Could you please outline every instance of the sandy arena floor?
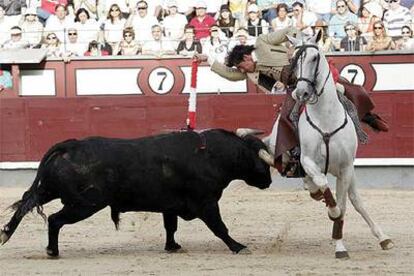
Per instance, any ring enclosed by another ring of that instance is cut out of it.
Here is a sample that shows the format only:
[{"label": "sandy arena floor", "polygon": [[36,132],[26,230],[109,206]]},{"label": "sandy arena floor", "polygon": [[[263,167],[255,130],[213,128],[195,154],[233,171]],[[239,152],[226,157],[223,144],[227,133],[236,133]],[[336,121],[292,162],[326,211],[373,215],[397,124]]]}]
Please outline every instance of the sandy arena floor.
[{"label": "sandy arena floor", "polygon": [[[365,223],[349,202],[345,225],[345,243],[352,258],[348,260],[334,259],[334,244],[330,239],[332,227],[323,204],[312,200],[306,191],[285,191],[274,189],[263,191],[235,182],[226,190],[220,203],[222,216],[233,238],[249,247],[252,255],[233,255],[223,242],[214,236],[203,223],[198,220],[187,222],[180,219],[176,239],[188,252],[177,254],[169,254],[163,251],[164,243],[164,232],[161,214],[143,213],[122,214],[121,231],[115,231],[107,208],[85,221],[64,227],[60,236],[60,248],[61,258],[56,260],[47,259],[44,249],[47,242],[47,228],[40,216],[33,214],[27,215],[9,242],[0,248],[0,275],[207,275],[377,275],[414,274],[414,268],[414,191],[376,190],[361,190],[368,211],[395,243],[395,247],[389,251],[383,251]],[[0,188],[0,226],[4,225],[10,218],[10,213],[4,209],[22,195],[24,188]],[[47,215],[60,209],[60,202],[55,201],[44,207]]]}]

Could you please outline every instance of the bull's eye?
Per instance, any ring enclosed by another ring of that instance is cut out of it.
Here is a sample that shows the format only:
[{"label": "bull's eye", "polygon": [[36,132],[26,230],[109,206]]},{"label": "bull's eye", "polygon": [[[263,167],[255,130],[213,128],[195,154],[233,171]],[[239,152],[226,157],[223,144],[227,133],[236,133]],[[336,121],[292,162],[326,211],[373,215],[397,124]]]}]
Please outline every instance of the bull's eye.
[{"label": "bull's eye", "polygon": [[314,62],[318,61],[317,60],[317,57],[316,56],[311,60]]}]

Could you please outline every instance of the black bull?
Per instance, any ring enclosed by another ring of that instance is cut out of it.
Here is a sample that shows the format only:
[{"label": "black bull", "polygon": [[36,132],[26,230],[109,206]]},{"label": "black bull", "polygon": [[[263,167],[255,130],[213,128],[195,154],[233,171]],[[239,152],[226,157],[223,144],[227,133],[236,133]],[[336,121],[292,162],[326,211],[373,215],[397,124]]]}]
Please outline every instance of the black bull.
[{"label": "black bull", "polygon": [[176,251],[182,247],[175,242],[174,235],[177,229],[177,215],[186,220],[200,218],[216,236],[222,239],[232,252],[238,253],[246,247],[232,239],[220,215],[218,202],[224,190],[233,179],[241,179],[250,185],[263,189],[269,187],[271,180],[269,165],[257,154],[264,152],[266,147],[261,140],[251,135],[240,137],[233,133],[223,130],[218,129],[205,131],[199,134],[192,132],[179,132],[131,140],[94,137],[81,140],[70,140],[54,145],[43,157],[33,184],[20,200],[13,204],[12,208],[16,210],[10,221],[0,232],[0,240],[2,244],[8,241],[25,215],[35,208],[45,218],[41,206],[60,197],[64,208],[48,217],[48,240],[47,254],[51,256],[59,256],[58,237],[60,229],[66,224],[72,224],[87,218],[107,206],[111,206],[111,216],[117,228],[120,213],[131,211],[162,212],[166,231],[166,251]]}]

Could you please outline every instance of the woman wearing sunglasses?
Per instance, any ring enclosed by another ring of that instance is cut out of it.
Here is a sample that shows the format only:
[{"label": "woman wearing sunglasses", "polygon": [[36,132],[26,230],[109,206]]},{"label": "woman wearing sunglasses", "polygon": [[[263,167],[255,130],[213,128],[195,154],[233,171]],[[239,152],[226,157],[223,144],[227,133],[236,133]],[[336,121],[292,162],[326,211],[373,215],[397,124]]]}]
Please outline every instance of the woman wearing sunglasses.
[{"label": "woman wearing sunglasses", "polygon": [[106,21],[104,23],[104,36],[107,43],[113,48],[115,48],[123,38],[123,29],[125,25],[126,21],[126,20],[122,15],[120,8],[118,4],[112,4],[108,12]]},{"label": "woman wearing sunglasses", "polygon": [[47,34],[46,38],[45,36],[45,41],[40,48],[47,49],[47,57],[62,57],[62,55],[64,52],[63,44],[60,41],[56,34],[57,33],[51,32]]},{"label": "woman wearing sunglasses", "polygon": [[371,51],[392,50],[396,48],[395,44],[391,37],[388,36],[385,29],[384,24],[382,21],[378,21],[374,23],[373,30],[373,36],[371,40],[368,43],[366,50]]},{"label": "woman wearing sunglasses", "polygon": [[397,49],[406,50],[414,50],[414,43],[413,32],[410,26],[406,25],[401,28],[401,37],[397,42],[396,40]]},{"label": "woman wearing sunglasses", "polygon": [[128,55],[126,56],[137,55],[141,50],[141,46],[135,39],[135,33],[133,28],[132,27],[128,27],[123,30],[123,39],[116,47],[114,51],[115,54],[122,55]]}]

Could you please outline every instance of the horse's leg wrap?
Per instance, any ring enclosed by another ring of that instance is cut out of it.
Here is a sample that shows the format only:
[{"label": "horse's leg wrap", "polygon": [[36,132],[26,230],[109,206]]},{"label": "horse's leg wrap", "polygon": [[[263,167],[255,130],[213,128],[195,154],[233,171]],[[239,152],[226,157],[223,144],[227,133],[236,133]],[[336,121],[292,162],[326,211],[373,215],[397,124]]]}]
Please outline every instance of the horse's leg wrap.
[{"label": "horse's leg wrap", "polygon": [[313,193],[311,191],[310,194],[311,198],[317,201],[319,201],[323,199],[324,197],[324,196],[321,190],[317,190],[317,191]]},{"label": "horse's leg wrap", "polygon": [[343,237],[343,230],[344,220],[342,219],[338,219],[340,220],[335,220],[333,224],[332,237],[332,238],[336,240],[344,238]]},{"label": "horse's leg wrap", "polygon": [[333,208],[337,206],[336,202],[333,196],[329,187],[327,187],[323,193],[323,196],[325,200],[326,206],[330,208]]}]

